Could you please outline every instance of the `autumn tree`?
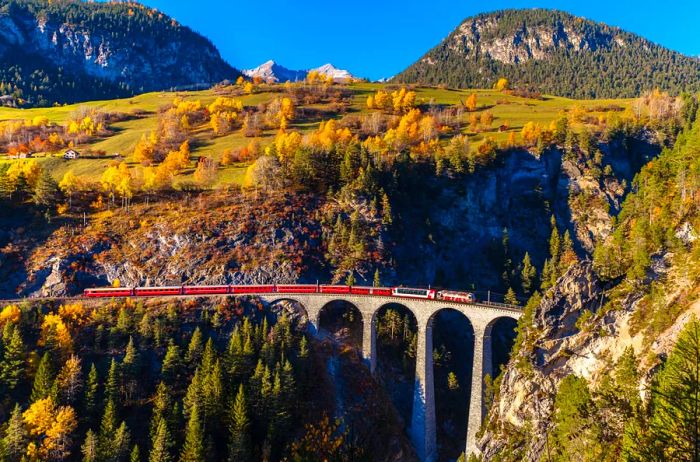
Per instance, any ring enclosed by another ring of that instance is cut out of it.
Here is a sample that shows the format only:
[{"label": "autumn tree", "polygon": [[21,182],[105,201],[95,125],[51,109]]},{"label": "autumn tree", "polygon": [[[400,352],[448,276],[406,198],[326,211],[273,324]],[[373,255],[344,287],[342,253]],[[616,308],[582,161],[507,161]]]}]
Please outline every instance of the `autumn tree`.
[{"label": "autumn tree", "polygon": [[208,157],[201,157],[198,163],[193,176],[195,181],[203,186],[207,187],[212,185],[216,179],[218,166],[218,163],[214,160]]},{"label": "autumn tree", "polygon": [[476,93],[471,93],[468,97],[466,101],[464,103],[465,108],[470,112],[474,112],[476,110],[477,106],[477,97]]},{"label": "autumn tree", "polygon": [[144,133],[135,146],[133,155],[135,161],[140,163],[144,165],[150,165],[156,161],[156,148],[153,136],[148,137]]},{"label": "autumn tree", "polygon": [[59,401],[68,404],[74,404],[78,398],[83,386],[81,363],[80,359],[76,355],[71,355],[62,368],[56,378],[56,385]]},{"label": "autumn tree", "polygon": [[58,182],[58,187],[61,191],[68,199],[69,207],[72,207],[72,202],[74,194],[82,189],[83,185],[81,180],[71,171],[67,171],[64,175],[59,183]]},{"label": "autumn tree", "polygon": [[63,460],[69,456],[72,443],[72,434],[77,426],[77,422],[75,412],[72,407],[66,406],[57,407],[50,396],[36,401],[24,412],[23,418],[31,436],[37,439],[28,446],[27,452],[30,457],[35,457],[40,459]]},{"label": "autumn tree", "polygon": [[493,88],[497,91],[504,91],[508,89],[509,85],[509,81],[505,78],[499,78],[497,82],[495,83]]}]

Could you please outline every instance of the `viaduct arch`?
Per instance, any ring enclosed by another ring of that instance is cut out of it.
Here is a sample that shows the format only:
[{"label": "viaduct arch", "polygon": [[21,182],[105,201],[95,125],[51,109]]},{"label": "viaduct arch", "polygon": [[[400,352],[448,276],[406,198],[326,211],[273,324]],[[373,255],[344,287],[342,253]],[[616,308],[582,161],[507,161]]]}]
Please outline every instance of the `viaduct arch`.
[{"label": "viaduct arch", "polygon": [[437,459],[437,450],[433,359],[433,322],[437,313],[445,309],[452,309],[464,315],[473,327],[474,335],[471,393],[469,400],[467,437],[465,450],[467,455],[479,453],[476,444],[476,435],[481,426],[485,411],[483,399],[483,379],[486,374],[491,374],[492,354],[491,333],[496,322],[504,317],[516,320],[520,318],[522,310],[504,305],[475,303],[471,304],[455,303],[442,300],[432,300],[375,296],[349,295],[338,295],[311,293],[281,297],[277,294],[255,294],[269,303],[286,300],[298,303],[306,311],[310,332],[318,332],[321,312],[326,305],[334,301],[346,302],[356,307],[362,318],[362,353],[370,371],[375,372],[377,360],[377,314],[381,308],[391,304],[401,304],[414,315],[417,323],[417,344],[412,416],[409,431],[412,442],[421,461],[432,462]]}]

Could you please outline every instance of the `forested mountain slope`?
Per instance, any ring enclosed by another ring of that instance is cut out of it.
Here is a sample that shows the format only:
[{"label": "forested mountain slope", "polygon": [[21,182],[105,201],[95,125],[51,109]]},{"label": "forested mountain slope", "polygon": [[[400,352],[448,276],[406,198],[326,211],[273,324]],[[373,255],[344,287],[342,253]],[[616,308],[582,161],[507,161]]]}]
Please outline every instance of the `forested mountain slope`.
[{"label": "forested mountain slope", "polygon": [[6,104],[41,106],[79,101],[114,98],[152,90],[195,84],[217,83],[225,79],[235,79],[238,73],[222,59],[214,46],[205,38],[158,11],[136,3],[66,1],[8,0],[0,3],[0,91]]},{"label": "forested mountain slope", "polygon": [[693,409],[700,383],[696,373],[700,339],[697,318],[700,310],[700,126],[693,108],[674,147],[647,164],[636,177],[610,234],[596,245],[593,261],[574,266],[548,291],[531,299],[519,328],[519,335],[513,359],[503,373],[482,440],[485,460],[583,460],[693,460],[697,450],[697,413]]},{"label": "forested mountain slope", "polygon": [[657,87],[675,93],[700,88],[700,61],[662,47],[634,34],[558,11],[534,9],[530,10],[506,10],[480,15],[467,19],[438,45],[405,70],[396,76],[395,81],[436,85],[441,84],[459,88],[489,88],[501,77],[508,79],[514,87],[534,89],[543,93],[580,98],[593,97],[634,97]]},{"label": "forested mountain slope", "polygon": [[[288,305],[263,306],[257,299],[210,299],[85,302],[58,304],[36,302],[0,308],[0,388],[2,395],[0,402],[0,460],[73,461],[195,461],[321,460],[329,454],[347,460],[414,460],[411,450],[389,405],[376,405],[382,402],[382,392],[373,381],[366,379],[360,357],[352,351],[334,357],[337,377],[350,389],[361,391],[354,396],[336,388],[325,367],[333,350],[304,332],[305,318]],[[341,428],[333,418],[338,403],[344,403],[343,416],[348,427]]]}]

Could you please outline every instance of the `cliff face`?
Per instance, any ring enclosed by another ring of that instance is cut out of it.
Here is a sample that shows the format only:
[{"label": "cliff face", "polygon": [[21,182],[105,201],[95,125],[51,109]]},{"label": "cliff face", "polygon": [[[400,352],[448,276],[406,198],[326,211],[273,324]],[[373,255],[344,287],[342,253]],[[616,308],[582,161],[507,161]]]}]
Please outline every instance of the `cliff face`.
[{"label": "cliff face", "polygon": [[85,287],[110,285],[117,278],[123,286],[225,283],[246,284],[316,280],[323,255],[319,241],[321,228],[311,215],[300,211],[303,205],[314,211],[318,205],[314,197],[277,195],[260,201],[241,195],[229,196],[220,194],[194,200],[180,199],[160,201],[155,206],[137,205],[129,213],[118,209],[102,212],[92,217],[87,227],[71,223],[54,223],[40,235],[30,230],[39,225],[31,222],[6,224],[0,235],[0,282],[0,297],[27,296],[63,296],[80,294]]},{"label": "cliff face", "polygon": [[[506,257],[511,259],[513,268],[518,266],[527,250],[539,269],[549,253],[548,241],[551,231],[550,217],[554,215],[562,233],[566,226],[580,252],[592,252],[596,240],[608,236],[612,226],[612,217],[618,212],[628,184],[644,163],[659,153],[659,147],[640,140],[631,140],[627,143],[612,141],[600,145],[603,165],[611,165],[608,174],[600,174],[601,169],[591,169],[584,154],[566,154],[556,149],[548,150],[540,155],[521,150],[510,152],[498,167],[484,170],[458,181],[446,179],[426,181],[419,175],[413,183],[400,184],[401,191],[410,192],[402,199],[397,197],[396,206],[400,219],[399,232],[392,240],[398,244],[393,251],[398,264],[398,280],[419,283],[432,280],[438,285],[463,287],[473,283],[477,287],[506,288],[501,277]],[[503,254],[504,229],[508,234],[508,255]]]},{"label": "cliff face", "polygon": [[511,457],[537,461],[544,450],[545,438],[532,438],[532,434],[545,435],[559,381],[572,371],[567,359],[574,346],[583,340],[577,335],[576,322],[585,310],[596,312],[600,305],[602,289],[594,274],[590,263],[583,263],[571,268],[546,295],[533,314],[533,331],[537,332],[537,337],[529,340],[536,345],[533,353],[525,353],[511,361],[504,372],[499,395],[487,418],[489,428],[481,438],[480,442],[485,460],[491,459],[514,441],[503,436],[506,432],[527,434],[519,440],[526,442],[526,448],[520,448]]},{"label": "cliff face", "polygon": [[626,43],[625,38],[616,30],[609,28],[598,30],[593,28],[583,29],[569,21],[556,20],[531,23],[526,22],[505,32],[501,17],[494,15],[485,15],[466,20],[451,34],[446,46],[452,51],[462,53],[466,57],[486,56],[500,63],[516,64],[532,60],[542,60],[548,58],[550,54],[558,50],[568,50],[573,52],[594,51],[600,48],[625,47]]},{"label": "cliff face", "polygon": [[[67,77],[84,86],[85,98],[96,96],[107,98],[140,92],[197,84],[210,84],[237,77],[238,73],[221,58],[218,51],[208,40],[157,11],[135,4],[114,4],[67,2],[46,6],[37,2],[14,0],[0,10],[0,60],[3,72],[13,69],[23,76],[15,84],[20,86],[22,98],[40,105],[38,95],[61,102],[70,102],[76,99],[62,93],[60,84],[53,82],[55,87],[33,88],[31,72],[38,72],[50,80]],[[92,95],[93,90],[87,85],[91,82],[99,82],[98,86],[105,87],[102,95]]]},{"label": "cliff face", "polygon": [[[649,301],[644,291],[627,288],[620,294],[620,287],[604,286],[597,278],[590,263],[584,262],[572,267],[544,296],[532,315],[531,326],[525,330],[523,342],[526,346],[515,352],[503,374],[500,389],[487,417],[485,426],[479,442],[485,460],[521,460],[534,461],[547,460],[546,451],[547,436],[552,434],[554,403],[559,385],[564,378],[572,374],[586,379],[592,389],[596,389],[611,372],[612,367],[628,348],[632,349],[640,360],[639,371],[641,379],[638,385],[641,397],[645,397],[654,370],[671,350],[682,327],[694,316],[700,315],[700,301],[695,300],[698,289],[687,268],[670,254],[656,256],[646,282],[663,285],[663,295],[656,301],[658,309],[680,311],[680,315],[673,319],[670,326],[652,337],[646,335],[640,313]],[[617,300],[612,307],[605,302],[612,298]]]}]

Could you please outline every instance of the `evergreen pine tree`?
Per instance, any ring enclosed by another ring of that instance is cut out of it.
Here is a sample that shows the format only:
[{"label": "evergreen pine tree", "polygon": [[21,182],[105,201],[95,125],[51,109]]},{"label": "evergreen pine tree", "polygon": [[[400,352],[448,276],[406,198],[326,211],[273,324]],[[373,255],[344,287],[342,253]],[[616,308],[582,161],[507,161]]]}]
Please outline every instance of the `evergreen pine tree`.
[{"label": "evergreen pine tree", "polygon": [[550,221],[552,229],[550,237],[549,245],[550,255],[550,263],[553,268],[558,268],[561,249],[561,242],[559,232],[557,226],[556,218],[552,214]]},{"label": "evergreen pine tree", "polygon": [[352,269],[351,271],[349,271],[345,281],[345,285],[350,286],[351,286],[355,285],[355,281],[354,272]]},{"label": "evergreen pine tree", "polygon": [[504,298],[504,302],[508,304],[514,305],[518,305],[518,302],[517,297],[515,293],[512,288],[509,287]]},{"label": "evergreen pine tree", "polygon": [[188,387],[183,403],[183,411],[186,418],[189,418],[191,410],[194,406],[201,408],[202,404],[202,391],[203,379],[201,369],[197,368]]},{"label": "evergreen pine tree", "polygon": [[161,374],[164,380],[168,383],[173,383],[176,379],[181,366],[181,362],[180,351],[177,345],[171,340],[168,345],[161,369]]},{"label": "evergreen pine tree", "polygon": [[387,194],[383,192],[382,197],[382,223],[385,225],[391,225],[393,222],[392,211],[389,199]]},{"label": "evergreen pine tree", "polygon": [[213,343],[213,339],[209,338],[206,343],[203,354],[202,353],[201,366],[202,372],[206,375],[211,371],[217,358],[217,353]]},{"label": "evergreen pine tree", "polygon": [[217,359],[209,373],[205,376],[202,389],[204,408],[202,413],[207,422],[217,419],[223,412],[222,404],[224,389],[224,385],[223,372],[221,362]]},{"label": "evergreen pine tree", "polygon": [[99,380],[97,370],[93,362],[89,372],[85,390],[84,403],[84,407],[87,418],[91,423],[96,414],[98,402]]},{"label": "evergreen pine tree", "polygon": [[10,391],[14,390],[23,378],[25,369],[25,348],[21,336],[19,328],[13,327],[9,341],[5,345],[4,350],[0,364],[0,384]]},{"label": "evergreen pine tree", "polygon": [[194,404],[191,408],[185,437],[185,442],[180,455],[180,462],[204,462],[204,455],[203,434],[198,405]]},{"label": "evergreen pine tree", "polygon": [[120,386],[120,381],[118,365],[115,359],[112,358],[108,375],[107,380],[105,383],[105,400],[108,404],[110,401],[114,407],[119,402]]},{"label": "evergreen pine tree", "polygon": [[139,462],[141,461],[140,454],[140,450],[138,444],[137,444],[135,445],[134,445],[130,454],[129,462]]},{"label": "evergreen pine tree", "polygon": [[122,422],[116,431],[113,437],[113,458],[111,459],[113,462],[117,462],[125,459],[129,452],[129,449],[131,437],[128,429],[125,422]]},{"label": "evergreen pine tree", "polygon": [[308,342],[305,335],[302,335],[302,337],[300,341],[299,350],[299,358],[300,358],[304,359],[308,357]]},{"label": "evergreen pine tree", "polygon": [[149,454],[149,462],[172,462],[173,460],[170,450],[172,442],[165,420],[161,419],[158,423],[154,437],[152,441],[151,450]]},{"label": "evergreen pine tree", "polygon": [[60,199],[60,191],[56,182],[47,170],[43,170],[37,182],[34,190],[33,199],[34,203],[49,209],[53,209]]},{"label": "evergreen pine tree", "polygon": [[601,431],[596,413],[595,405],[591,396],[586,380],[570,374],[560,383],[555,402],[554,422],[555,426],[553,434],[556,443],[555,447],[560,456],[561,460],[601,460],[603,453]]},{"label": "evergreen pine tree", "polygon": [[250,450],[250,443],[249,426],[250,426],[244,389],[242,384],[240,384],[237,394],[230,409],[230,425],[229,429],[230,435],[228,462],[244,462],[249,461],[251,457]]},{"label": "evergreen pine tree", "polygon": [[532,264],[530,258],[529,253],[526,252],[522,262],[521,279],[521,284],[522,290],[524,294],[529,295],[534,288],[536,276],[537,276],[536,268]]},{"label": "evergreen pine tree", "polygon": [[240,330],[237,325],[233,331],[229,340],[226,352],[224,358],[226,369],[226,371],[231,378],[237,378],[242,366],[243,346],[243,341]]},{"label": "evergreen pine tree", "polygon": [[99,436],[98,441],[100,458],[104,460],[114,460],[118,451],[116,446],[115,435],[117,428],[117,417],[114,403],[110,400],[106,404],[101,421]]},{"label": "evergreen pine tree", "polygon": [[128,401],[131,401],[139,390],[137,383],[139,377],[140,367],[140,363],[138,353],[134,343],[134,338],[130,336],[126,349],[125,355],[121,366],[123,378],[125,385],[126,397]]},{"label": "evergreen pine tree", "polygon": [[553,277],[556,281],[556,275],[552,268],[550,260],[546,259],[544,263],[541,275],[541,281],[540,286],[542,290],[549,289],[553,285],[552,281]]},{"label": "evergreen pine tree", "polygon": [[202,342],[202,335],[198,326],[193,333],[188,346],[188,350],[185,357],[186,363],[190,365],[197,365],[200,361],[203,349]]},{"label": "evergreen pine tree", "polygon": [[24,203],[29,199],[30,195],[31,189],[28,182],[24,172],[20,172],[14,184],[14,192],[12,196],[14,201],[20,204]]},{"label": "evergreen pine tree", "polygon": [[10,202],[15,189],[14,184],[9,176],[6,172],[6,170],[0,170],[0,201]]},{"label": "evergreen pine tree", "polygon": [[352,182],[354,174],[351,151],[349,149],[345,151],[343,161],[340,168],[340,178],[342,182],[346,184]]},{"label": "evergreen pine tree", "polygon": [[569,230],[566,230],[562,242],[561,256],[558,276],[563,275],[569,268],[572,265],[578,262],[578,258],[575,252]]},{"label": "evergreen pine tree", "polygon": [[172,408],[172,399],[167,386],[161,381],[156,388],[156,391],[153,397],[153,409],[151,421],[151,427],[150,431],[151,441],[155,438],[156,431],[159,423],[162,420],[168,421],[168,416]]},{"label": "evergreen pine tree", "polygon": [[3,450],[2,454],[6,457],[8,461],[20,460],[21,456],[25,453],[28,437],[25,427],[20,406],[16,404],[11,414],[4,432],[4,436],[0,446]]},{"label": "evergreen pine tree", "polygon": [[625,449],[639,456],[639,460],[671,460],[696,461],[700,460],[700,322],[694,317],[683,329],[658,378],[652,389],[652,414],[649,427],[641,429],[642,437],[633,439],[634,446]]},{"label": "evergreen pine tree", "polygon": [[375,271],[373,281],[373,286],[376,287],[381,287],[381,282],[380,275],[378,267]]},{"label": "evergreen pine tree", "polygon": [[52,395],[54,378],[53,368],[49,357],[49,353],[45,352],[41,359],[35,375],[33,386],[30,398],[30,402],[32,403]]},{"label": "evergreen pine tree", "polygon": [[96,435],[91,429],[87,432],[85,440],[81,448],[81,452],[83,456],[82,462],[96,462],[99,460],[98,447],[98,441]]}]

